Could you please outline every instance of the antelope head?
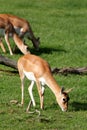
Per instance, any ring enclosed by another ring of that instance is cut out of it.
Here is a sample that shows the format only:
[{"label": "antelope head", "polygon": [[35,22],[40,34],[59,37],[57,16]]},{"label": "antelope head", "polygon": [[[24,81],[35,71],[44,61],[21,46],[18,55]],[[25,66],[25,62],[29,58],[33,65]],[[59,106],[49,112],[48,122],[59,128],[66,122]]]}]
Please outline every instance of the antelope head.
[{"label": "antelope head", "polygon": [[40,43],[40,38],[38,37],[39,38],[32,39],[33,45],[34,47],[38,52]]},{"label": "antelope head", "polygon": [[68,104],[69,98],[68,93],[73,89],[70,89],[66,91],[65,92],[64,88],[61,88],[60,92],[56,99],[59,105],[62,110],[63,111],[67,111],[68,109]]}]

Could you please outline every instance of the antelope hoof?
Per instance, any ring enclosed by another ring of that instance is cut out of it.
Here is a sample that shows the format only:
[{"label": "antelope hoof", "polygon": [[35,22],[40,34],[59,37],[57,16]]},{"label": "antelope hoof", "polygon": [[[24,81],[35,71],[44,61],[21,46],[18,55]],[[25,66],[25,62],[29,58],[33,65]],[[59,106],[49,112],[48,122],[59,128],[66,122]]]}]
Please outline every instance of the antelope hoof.
[{"label": "antelope hoof", "polygon": [[24,107],[22,106],[24,105],[19,103],[18,106],[20,107]]}]

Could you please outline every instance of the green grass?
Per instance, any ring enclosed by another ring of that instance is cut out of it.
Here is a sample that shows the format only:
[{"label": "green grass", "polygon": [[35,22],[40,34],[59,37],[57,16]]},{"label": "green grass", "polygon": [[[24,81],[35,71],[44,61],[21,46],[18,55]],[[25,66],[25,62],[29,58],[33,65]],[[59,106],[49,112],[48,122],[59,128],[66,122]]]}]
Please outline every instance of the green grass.
[{"label": "green grass", "polygon": [[[0,13],[9,13],[14,14],[27,19],[30,23],[36,37],[40,37],[41,44],[40,45],[40,51],[36,52],[33,48],[31,41],[27,41],[27,42],[31,49],[31,52],[35,54],[40,56],[49,62],[52,68],[56,67],[60,68],[65,67],[83,67],[87,66],[87,0],[72,0],[74,1],[66,0],[30,0],[32,1],[26,0],[14,0],[16,1],[10,0],[0,0]],[[76,129],[81,130],[87,130],[87,75],[69,75],[65,76],[61,75],[54,75],[55,78],[60,86],[64,86],[66,89],[73,87],[73,91],[70,94],[69,110],[66,113],[62,112],[56,102],[54,95],[48,87],[46,88],[45,97],[45,109],[41,113],[39,118],[37,113],[31,114],[26,114],[26,108],[28,104],[29,99],[28,90],[27,90],[29,82],[26,78],[25,83],[25,103],[23,108],[19,107],[16,105],[10,103],[10,100],[17,99],[20,103],[21,97],[20,82],[19,75],[17,74],[5,72],[0,71],[0,130],[72,130]],[[15,54],[14,56],[10,56],[7,47],[7,53],[5,54],[0,50],[1,54],[10,58],[17,60],[23,54]],[[34,89],[34,93],[37,104],[36,108],[40,110],[39,102],[39,98],[36,87]],[[5,66],[0,65],[0,69],[8,70],[12,71],[14,70],[10,68]],[[12,46],[14,46],[14,42],[11,40]],[[35,110],[33,107],[31,111]]]}]

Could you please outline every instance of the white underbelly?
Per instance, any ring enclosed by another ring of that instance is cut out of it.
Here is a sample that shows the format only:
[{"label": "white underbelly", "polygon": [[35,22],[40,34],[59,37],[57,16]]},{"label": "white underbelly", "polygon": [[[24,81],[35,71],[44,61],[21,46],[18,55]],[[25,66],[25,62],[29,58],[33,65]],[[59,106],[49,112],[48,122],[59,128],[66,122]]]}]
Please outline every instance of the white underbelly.
[{"label": "white underbelly", "polygon": [[32,81],[36,81],[35,77],[33,73],[34,72],[29,72],[23,71],[25,75],[28,79]]},{"label": "white underbelly", "polygon": [[[25,75],[28,79],[32,81],[36,81],[36,79],[33,72],[29,72],[23,71]],[[45,85],[46,83],[44,78],[42,77],[40,77],[39,80],[42,85]]]}]

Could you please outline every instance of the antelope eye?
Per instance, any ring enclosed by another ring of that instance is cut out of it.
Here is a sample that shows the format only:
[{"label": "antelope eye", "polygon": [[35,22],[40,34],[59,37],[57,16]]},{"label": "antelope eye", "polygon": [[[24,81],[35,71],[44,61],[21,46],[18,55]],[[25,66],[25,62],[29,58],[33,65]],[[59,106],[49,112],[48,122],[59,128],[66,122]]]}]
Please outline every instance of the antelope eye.
[{"label": "antelope eye", "polygon": [[68,102],[69,101],[69,97],[65,98],[63,98],[63,102]]},{"label": "antelope eye", "polygon": [[63,101],[66,102],[66,100],[67,99],[63,98]]}]

